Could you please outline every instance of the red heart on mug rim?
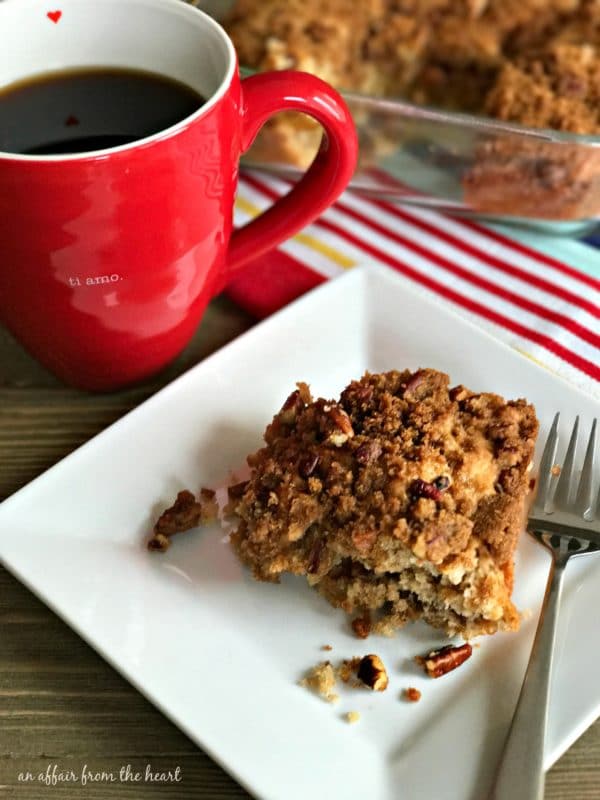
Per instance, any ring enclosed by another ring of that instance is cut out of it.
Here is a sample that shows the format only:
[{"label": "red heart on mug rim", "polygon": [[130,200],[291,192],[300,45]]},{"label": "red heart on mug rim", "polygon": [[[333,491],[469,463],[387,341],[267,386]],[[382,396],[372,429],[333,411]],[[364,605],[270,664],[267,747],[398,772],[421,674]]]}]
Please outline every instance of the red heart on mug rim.
[{"label": "red heart on mug rim", "polygon": [[47,16],[54,24],[58,23],[62,15],[62,11],[58,10],[54,11],[51,11],[47,12]]}]

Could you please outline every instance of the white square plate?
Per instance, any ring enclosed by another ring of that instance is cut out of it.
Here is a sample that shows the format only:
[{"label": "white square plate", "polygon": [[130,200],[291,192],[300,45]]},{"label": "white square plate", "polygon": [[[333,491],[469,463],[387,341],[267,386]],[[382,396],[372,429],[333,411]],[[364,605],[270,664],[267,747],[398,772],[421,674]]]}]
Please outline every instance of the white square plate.
[{"label": "white square plate", "polygon": [[[415,668],[411,657],[442,641],[439,634],[423,625],[410,626],[393,638],[358,641],[349,632],[347,620],[297,578],[287,579],[280,586],[258,584],[241,568],[217,527],[182,535],[166,555],[148,554],[144,544],[156,513],[183,487],[218,486],[260,445],[263,428],[299,379],[309,381],[315,394],[335,396],[350,379],[370,370],[426,366],[447,370],[453,382],[535,402],[545,437],[555,410],[562,410],[565,426],[577,412],[588,422],[600,412],[599,404],[422,295],[390,270],[358,270],[311,293],[224,348],[0,505],[0,555],[5,565],[253,794],[265,800],[401,800],[481,800],[485,795],[516,700],[529,653],[548,566],[548,556],[525,536],[518,552],[515,599],[519,607],[533,611],[518,633],[485,638],[465,665],[440,681],[430,681]],[[600,713],[600,682],[590,679],[589,666],[600,658],[597,613],[600,603],[599,560],[592,556],[570,565],[560,629],[546,762],[549,767]],[[391,687],[383,694],[348,689],[337,706],[328,705],[296,684],[305,669],[327,656],[334,660],[368,652],[379,652],[388,668]],[[413,685],[424,692],[420,704],[401,702],[401,689]],[[342,715],[352,709],[362,713],[358,725],[346,725]],[[331,654],[320,651],[323,644],[333,645]]]}]

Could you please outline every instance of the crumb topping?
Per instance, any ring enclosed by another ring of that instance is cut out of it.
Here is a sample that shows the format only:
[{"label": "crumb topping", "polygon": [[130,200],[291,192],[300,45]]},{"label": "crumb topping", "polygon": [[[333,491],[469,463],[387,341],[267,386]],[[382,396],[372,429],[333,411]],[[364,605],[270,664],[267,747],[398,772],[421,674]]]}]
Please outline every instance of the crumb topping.
[{"label": "crumb topping", "polygon": [[[534,409],[523,400],[507,401],[495,394],[477,394],[460,385],[450,389],[448,375],[432,370],[368,374],[348,386],[337,400],[313,399],[307,386],[300,383],[265,431],[265,447],[247,458],[252,474],[235,508],[241,520],[231,542],[259,580],[277,581],[282,572],[302,574],[335,605],[362,616],[352,626],[359,637],[371,629],[385,633],[420,615],[435,625],[468,635],[518,626],[518,614],[510,602],[512,586],[512,556],[522,524],[523,504],[537,427]],[[370,611],[384,612],[369,623]]]},{"label": "crumb topping", "polygon": [[[314,73],[338,88],[385,96],[402,96],[422,104],[487,114],[524,124],[590,134],[600,132],[600,5],[597,0],[401,0],[373,0],[357,3],[352,0],[237,0],[226,24],[240,56],[241,64],[260,69],[299,69]],[[298,122],[297,130],[310,130],[311,123]]]}]

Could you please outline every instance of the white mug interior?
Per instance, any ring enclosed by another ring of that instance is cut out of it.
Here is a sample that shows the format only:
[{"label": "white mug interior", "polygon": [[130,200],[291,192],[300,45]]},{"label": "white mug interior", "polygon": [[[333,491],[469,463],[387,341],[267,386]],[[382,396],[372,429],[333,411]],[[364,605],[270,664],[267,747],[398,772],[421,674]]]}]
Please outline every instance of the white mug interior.
[{"label": "white mug interior", "polygon": [[[180,0],[53,0],[49,3],[42,3],[38,0],[3,0],[0,4],[0,92],[11,84],[53,72],[82,68],[120,68],[153,72],[184,83],[200,94],[207,101],[196,114],[155,135],[115,149],[125,149],[171,133],[194,117],[206,113],[228,89],[236,66],[236,58],[232,43],[221,27],[206,14]],[[78,158],[80,154],[36,157],[48,159]],[[0,157],[29,158],[35,157],[0,153]]]}]

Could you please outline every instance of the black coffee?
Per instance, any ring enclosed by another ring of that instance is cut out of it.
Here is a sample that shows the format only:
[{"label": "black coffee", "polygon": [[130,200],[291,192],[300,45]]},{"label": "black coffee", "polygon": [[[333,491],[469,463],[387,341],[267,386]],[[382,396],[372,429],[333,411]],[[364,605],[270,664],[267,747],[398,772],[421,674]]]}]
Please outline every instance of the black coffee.
[{"label": "black coffee", "polygon": [[0,90],[0,151],[20,154],[43,155],[80,153],[106,149],[132,142],[159,132],[179,122],[199,109],[206,102],[197,92],[182,83],[154,73],[114,68],[87,68],[45,74],[13,84]]}]

